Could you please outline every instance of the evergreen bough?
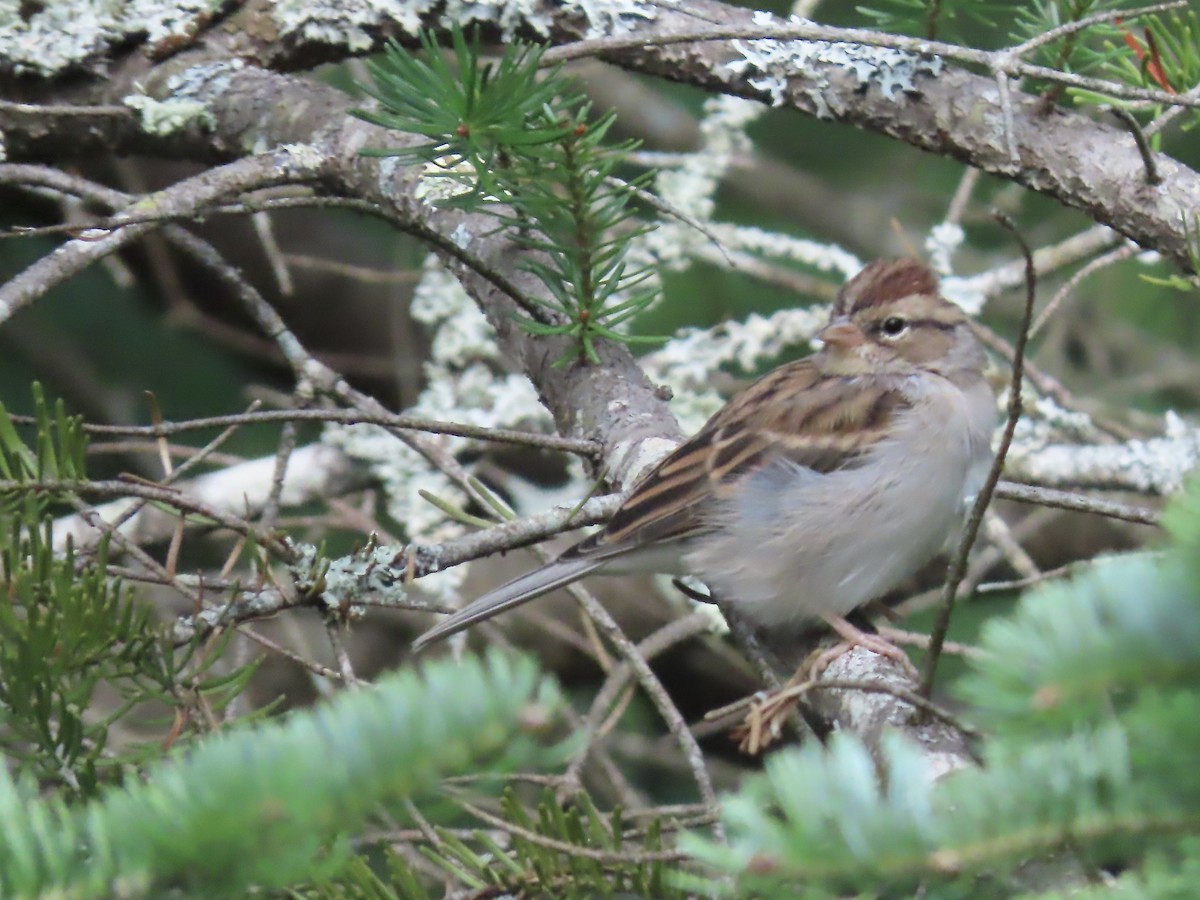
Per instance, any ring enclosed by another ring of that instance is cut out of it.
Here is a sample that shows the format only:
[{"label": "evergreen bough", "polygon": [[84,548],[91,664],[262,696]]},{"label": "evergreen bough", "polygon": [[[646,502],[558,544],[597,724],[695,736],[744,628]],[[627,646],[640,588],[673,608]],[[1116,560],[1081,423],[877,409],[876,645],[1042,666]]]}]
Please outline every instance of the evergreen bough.
[{"label": "evergreen bough", "polygon": [[514,241],[531,252],[522,265],[538,279],[548,296],[514,297],[527,311],[515,321],[533,335],[570,337],[569,346],[554,365],[581,360],[600,364],[596,341],[657,342],[661,338],[630,335],[620,327],[655,301],[659,293],[650,267],[630,265],[627,258],[632,240],[647,229],[636,221],[631,203],[648,177],[644,174],[626,183],[614,175],[635,145],[631,141],[606,146],[605,138],[616,116],[611,112],[593,120],[583,89],[558,66],[542,69],[543,46],[519,41],[508,44],[497,62],[484,61],[476,38],[469,41],[458,27],[451,30],[454,67],[447,62],[430,32],[421,32],[422,59],[392,41],[383,55],[368,65],[374,84],[358,86],[380,103],[381,109],[353,111],[362,119],[390,129],[427,138],[422,144],[396,149],[367,149],[363,155],[399,156],[426,162],[427,177],[440,179],[444,190],[438,205],[487,213],[510,229]]},{"label": "evergreen bough", "polygon": [[339,871],[351,859],[349,839],[379,807],[425,791],[440,777],[486,770],[504,773],[541,755],[537,733],[527,733],[519,723],[532,704],[538,706],[537,722],[560,701],[553,685],[539,676],[533,661],[494,654],[457,663],[447,660],[385,678],[372,688],[344,693],[328,705],[253,728],[239,728],[209,737],[185,754],[154,763],[141,781],[106,792],[89,804],[72,809],[53,798],[40,798],[34,784],[0,771],[0,897],[158,895],[171,886],[194,896],[236,896],[250,888],[282,887]]}]

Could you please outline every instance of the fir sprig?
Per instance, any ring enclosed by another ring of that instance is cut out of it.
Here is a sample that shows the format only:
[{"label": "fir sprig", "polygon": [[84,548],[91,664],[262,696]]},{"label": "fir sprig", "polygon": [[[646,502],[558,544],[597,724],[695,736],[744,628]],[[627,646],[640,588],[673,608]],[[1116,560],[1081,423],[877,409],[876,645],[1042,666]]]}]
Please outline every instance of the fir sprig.
[{"label": "fir sprig", "polygon": [[[11,485],[0,506],[0,664],[0,747],[16,774],[34,779],[41,787],[62,786],[64,796],[88,796],[146,754],[143,747],[127,744],[117,752],[109,747],[109,730],[144,702],[155,700],[177,708],[180,694],[205,697],[210,707],[218,708],[242,690],[256,666],[211,669],[221,653],[212,651],[205,660],[195,659],[195,645],[177,649],[162,634],[148,607],[108,573],[106,540],[84,561],[70,549],[56,551],[52,527],[55,503],[63,500],[42,490],[43,480],[85,482],[85,436],[80,418],[68,416],[62,403],[51,404],[34,384],[34,426],[26,438],[0,403],[0,474]],[[102,685],[120,701],[105,714],[93,700]]]},{"label": "fir sprig", "polygon": [[110,791],[74,811],[53,798],[41,799],[32,783],[0,769],[0,895],[6,897],[241,896],[332,875],[348,863],[351,849],[345,835],[358,829],[379,806],[427,789],[440,776],[472,771],[482,764],[502,773],[544,755],[538,728],[522,722],[533,708],[549,713],[561,703],[554,686],[540,677],[531,661],[492,654],[486,660],[442,661],[389,676],[369,690],[342,694],[333,702],[260,727],[228,729],[195,746],[187,756],[160,760],[143,779]]},{"label": "fir sprig", "polygon": [[557,67],[541,72],[542,46],[519,42],[510,43],[497,63],[483,61],[477,38],[469,41],[457,27],[450,34],[456,66],[451,67],[428,32],[419,37],[426,58],[418,58],[393,42],[370,69],[375,85],[362,87],[384,107],[378,111],[355,110],[356,115],[379,125],[430,139],[410,147],[364,151],[373,155],[398,155],[425,161],[430,174],[451,181],[441,205],[491,213],[512,230],[515,239],[532,252],[525,266],[540,280],[547,296],[524,299],[544,314],[518,317],[519,325],[534,335],[570,337],[570,345],[555,364],[560,365],[582,358],[598,364],[597,341],[607,339],[627,343],[659,339],[629,336],[619,328],[658,297],[650,269],[627,264],[630,241],[644,229],[635,222],[631,201],[643,178],[624,183],[614,174],[635,144],[605,145],[604,140],[614,119],[611,114],[589,122],[591,110],[578,84]]}]

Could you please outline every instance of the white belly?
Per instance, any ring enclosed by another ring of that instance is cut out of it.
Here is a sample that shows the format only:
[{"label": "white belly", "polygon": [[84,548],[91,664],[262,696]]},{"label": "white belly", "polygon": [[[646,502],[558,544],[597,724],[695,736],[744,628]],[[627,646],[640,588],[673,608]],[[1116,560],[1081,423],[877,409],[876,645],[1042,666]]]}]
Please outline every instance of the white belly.
[{"label": "white belly", "polygon": [[995,409],[968,400],[957,388],[944,381],[915,398],[914,408],[901,414],[895,437],[881,444],[858,468],[822,475],[783,460],[748,478],[740,495],[714,511],[715,532],[696,541],[686,559],[691,570],[762,626],[775,626],[798,622],[822,613],[844,614],[890,590],[935,556],[962,525],[965,499],[978,491],[991,459],[989,444]]}]

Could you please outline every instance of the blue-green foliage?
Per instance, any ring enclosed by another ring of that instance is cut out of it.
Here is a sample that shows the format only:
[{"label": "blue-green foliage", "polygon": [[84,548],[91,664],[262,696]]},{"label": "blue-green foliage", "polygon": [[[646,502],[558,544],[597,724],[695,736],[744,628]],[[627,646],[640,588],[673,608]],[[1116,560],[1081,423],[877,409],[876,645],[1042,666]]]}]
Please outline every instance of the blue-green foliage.
[{"label": "blue-green foliage", "polygon": [[101,897],[124,892],[155,895],[173,885],[197,896],[239,896],[250,887],[280,887],[338,870],[348,860],[347,836],[359,829],[374,809],[431,788],[438,777],[484,769],[499,773],[530,764],[539,754],[537,735],[524,733],[518,722],[531,703],[548,712],[559,702],[554,687],[540,678],[532,661],[493,654],[483,660],[443,661],[383,679],[373,688],[341,694],[333,703],[277,722],[215,734],[184,753],[151,766],[144,780],[107,792],[85,807],[69,809],[52,799],[40,799],[32,784],[0,774],[0,897],[60,896]]},{"label": "blue-green foliage", "polygon": [[[919,753],[898,740],[885,742],[884,785],[864,747],[853,737],[838,736],[826,751],[816,746],[781,752],[768,761],[766,772],[725,802],[725,821],[731,840],[728,848],[693,836],[686,844],[699,858],[736,877],[736,894],[758,889],[768,896],[827,896],[857,891],[904,897],[919,889],[933,897],[1008,896],[1047,888],[1107,865],[1126,871],[1113,896],[1170,896],[1182,882],[1171,868],[1200,869],[1200,770],[1194,758],[1200,743],[1200,491],[1196,485],[1169,510],[1170,548],[1100,562],[1079,578],[1030,592],[1012,616],[985,625],[982,642],[986,656],[963,681],[960,692],[972,721],[985,727],[984,765],[930,784]],[[1030,860],[1052,860],[1034,874]]]}]

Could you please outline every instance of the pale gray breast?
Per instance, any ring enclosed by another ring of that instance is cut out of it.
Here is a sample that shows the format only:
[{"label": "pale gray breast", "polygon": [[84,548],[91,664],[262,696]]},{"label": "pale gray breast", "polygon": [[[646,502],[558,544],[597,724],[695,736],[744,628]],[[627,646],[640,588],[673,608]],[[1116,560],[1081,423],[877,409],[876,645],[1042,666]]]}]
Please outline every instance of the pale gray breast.
[{"label": "pale gray breast", "polygon": [[788,461],[778,461],[745,481],[743,490],[718,513],[718,531],[698,542],[687,559],[694,572],[764,626],[801,621],[823,612],[843,614],[889,590],[934,556],[962,523],[965,494],[977,491],[990,458],[989,442],[995,414],[989,391],[965,393],[941,378],[922,378],[903,385],[913,407],[899,414],[894,436],[880,444],[858,467],[822,475]]}]

